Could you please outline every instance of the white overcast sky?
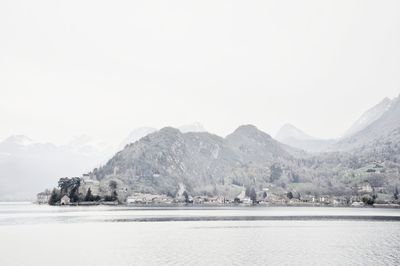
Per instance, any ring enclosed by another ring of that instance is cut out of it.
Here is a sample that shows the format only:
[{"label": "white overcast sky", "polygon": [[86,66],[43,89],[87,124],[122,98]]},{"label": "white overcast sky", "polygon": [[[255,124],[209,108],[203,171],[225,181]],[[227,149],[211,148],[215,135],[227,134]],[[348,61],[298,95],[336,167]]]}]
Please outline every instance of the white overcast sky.
[{"label": "white overcast sky", "polygon": [[198,121],[209,131],[225,136],[241,124],[253,124],[272,135],[285,123],[291,123],[312,135],[320,137],[336,137],[343,133],[365,110],[387,96],[392,98],[400,94],[400,1],[320,1],[264,1],[206,1],[164,1],[125,1],[75,0],[61,1],[1,0],[0,5],[0,140],[14,134],[24,134],[38,141],[65,142],[74,136],[84,134],[100,139],[118,143],[134,128],[144,126],[164,127],[168,125],[177,126]]}]

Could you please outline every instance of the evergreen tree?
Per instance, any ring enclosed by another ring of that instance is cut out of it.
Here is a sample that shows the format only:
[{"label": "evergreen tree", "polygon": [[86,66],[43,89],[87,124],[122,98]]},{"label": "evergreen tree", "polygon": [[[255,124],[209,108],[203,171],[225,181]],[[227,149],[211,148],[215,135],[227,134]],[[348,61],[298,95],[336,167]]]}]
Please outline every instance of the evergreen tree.
[{"label": "evergreen tree", "polygon": [[186,204],[187,203],[189,203],[189,196],[187,192],[185,190],[182,195],[184,196]]},{"label": "evergreen tree", "polygon": [[291,199],[293,198],[293,193],[292,192],[288,192],[287,195],[288,198]]},{"label": "evergreen tree", "polygon": [[55,188],[52,191],[51,195],[49,199],[49,205],[54,205],[60,200],[59,195],[59,194]]},{"label": "evergreen tree", "polygon": [[251,188],[250,193],[250,195],[249,196],[253,203],[254,205],[257,201],[257,196],[256,192],[254,188]]},{"label": "evergreen tree", "polygon": [[86,195],[84,199],[86,201],[93,201],[94,199],[93,195],[92,194],[91,189],[90,187],[87,191]]}]

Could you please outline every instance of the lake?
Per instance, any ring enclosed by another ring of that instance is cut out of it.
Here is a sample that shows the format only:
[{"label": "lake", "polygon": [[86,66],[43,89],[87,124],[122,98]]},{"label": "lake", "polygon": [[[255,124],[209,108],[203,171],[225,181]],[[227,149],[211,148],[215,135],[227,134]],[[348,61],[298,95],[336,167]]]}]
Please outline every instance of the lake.
[{"label": "lake", "polygon": [[113,206],[67,207],[42,206],[26,203],[0,203],[0,265],[400,265],[400,209],[359,208],[283,207],[211,208],[140,208]]}]

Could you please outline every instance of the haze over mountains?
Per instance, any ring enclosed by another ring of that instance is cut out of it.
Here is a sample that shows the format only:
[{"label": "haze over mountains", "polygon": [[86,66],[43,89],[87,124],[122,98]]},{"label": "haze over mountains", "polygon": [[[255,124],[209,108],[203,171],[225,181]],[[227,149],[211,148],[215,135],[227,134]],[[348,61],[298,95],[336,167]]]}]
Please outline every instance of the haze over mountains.
[{"label": "haze over mountains", "polygon": [[[287,123],[279,132],[275,139],[251,125],[240,126],[231,134],[224,138],[206,132],[200,124],[183,126],[178,129],[166,128],[159,130],[150,127],[135,129],[116,147],[102,143],[96,143],[90,137],[84,136],[76,138],[67,144],[59,146],[47,143],[37,143],[24,136],[13,136],[0,143],[0,200],[13,200],[30,199],[41,190],[55,186],[58,178],[65,176],[78,176],[93,169],[98,179],[116,178],[128,185],[130,190],[163,193],[174,193],[176,188],[183,185],[192,193],[202,194],[234,194],[244,185],[257,186],[261,187],[269,183],[284,187],[288,185],[303,184],[309,189],[326,191],[334,189],[346,191],[348,185],[367,177],[364,168],[377,162],[385,168],[384,185],[391,187],[398,183],[400,139],[400,102],[399,97],[392,100],[386,99],[364,113],[344,135],[336,140],[326,140],[313,137]],[[357,177],[349,181],[349,173]],[[346,176],[348,184],[343,181]]]},{"label": "haze over mountains", "polygon": [[[192,195],[220,195],[232,197],[244,187],[255,187],[259,190],[272,185],[283,190],[293,190],[303,194],[317,194],[352,195],[362,182],[368,182],[382,194],[388,196],[400,183],[400,103],[398,97],[382,108],[382,103],[363,114],[363,118],[352,127],[352,136],[338,140],[319,140],[310,136],[290,125],[286,125],[278,134],[278,138],[298,144],[300,140],[310,144],[306,148],[310,149],[311,143],[316,151],[325,151],[321,153],[308,153],[278,141],[251,125],[240,126],[231,134],[223,138],[206,132],[198,133],[184,133],[172,128],[165,128],[153,133],[130,145],[118,153],[104,166],[93,171],[93,176],[102,181],[116,179],[127,186],[129,190],[173,195],[182,187]],[[340,151],[345,147],[345,152]]]},{"label": "haze over mountains", "polygon": [[310,152],[321,152],[325,150],[337,141],[330,139],[320,139],[309,135],[294,126],[290,124],[285,124],[278,132],[275,138],[279,141],[290,146],[294,147]]},{"label": "haze over mountains", "polygon": [[[125,145],[134,142],[147,135],[157,130],[156,128],[146,127],[134,129],[119,145],[99,142],[90,137],[85,135],[77,136],[67,143],[62,145],[57,145],[50,143],[40,143],[35,141],[24,135],[18,135],[12,136],[0,142],[0,200],[31,200],[40,191],[53,186],[57,179],[63,176],[80,176],[84,173],[103,164],[118,151],[124,148]],[[195,123],[191,125],[186,125],[179,127],[182,132],[197,131],[205,131],[201,124]]]},{"label": "haze over mountains", "polygon": [[278,132],[275,138],[281,142],[294,147],[310,152],[318,152],[331,151],[348,150],[368,144],[368,143],[381,137],[386,138],[394,130],[399,127],[399,114],[397,108],[399,108],[399,97],[393,99],[385,98],[376,105],[364,112],[358,120],[341,136],[336,139],[320,139],[309,135],[301,130],[290,124],[285,124]]}]

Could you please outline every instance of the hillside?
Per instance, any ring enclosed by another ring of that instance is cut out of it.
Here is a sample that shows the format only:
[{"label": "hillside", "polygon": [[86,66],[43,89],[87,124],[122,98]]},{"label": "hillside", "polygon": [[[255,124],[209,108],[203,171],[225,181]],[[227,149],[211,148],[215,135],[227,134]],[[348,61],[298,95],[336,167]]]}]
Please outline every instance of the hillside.
[{"label": "hillside", "polygon": [[290,162],[295,160],[289,152],[290,148],[274,140],[270,136],[253,126],[248,125],[240,127],[228,136],[224,138],[205,132],[198,132],[182,133],[178,130],[173,128],[164,128],[159,131],[149,135],[134,143],[129,145],[123,150],[118,153],[103,167],[95,171],[97,179],[112,178],[119,178],[134,191],[142,191],[174,194],[179,186],[185,186],[188,191],[196,194],[235,193],[240,190],[242,185],[261,185],[270,181],[270,168],[274,163],[285,162]]},{"label": "hillside", "polygon": [[[197,132],[183,133],[177,129],[171,128],[164,128],[141,139],[127,146],[108,161],[103,167],[94,170],[92,174],[101,181],[118,180],[126,186],[130,192],[142,192],[174,195],[182,188],[192,195],[222,195],[230,197],[237,195],[243,187],[253,187],[260,192],[264,187],[269,187],[279,191],[294,191],[304,194],[313,194],[352,195],[357,192],[357,187],[364,182],[371,182],[384,193],[389,194],[399,185],[400,158],[396,155],[381,161],[377,156],[370,154],[368,150],[309,154],[281,143],[252,125],[245,125],[238,128],[225,138],[220,137],[206,132]],[[388,121],[392,121],[397,116],[388,113],[381,117]],[[394,138],[397,131],[391,131],[389,135]],[[380,126],[386,123],[375,121]],[[395,113],[397,109],[390,111]]]},{"label": "hillside", "polygon": [[391,101],[390,105],[388,105],[386,111],[370,124],[360,131],[352,135],[341,140],[333,146],[333,150],[340,151],[352,151],[372,153],[375,150],[388,149],[393,150],[393,153],[397,151],[400,144],[400,96]]},{"label": "hillside", "polygon": [[364,112],[358,120],[352,124],[352,126],[343,134],[342,139],[350,137],[356,134],[364,129],[380,118],[390,107],[393,102],[388,98],[386,97],[380,102],[376,105]]}]

